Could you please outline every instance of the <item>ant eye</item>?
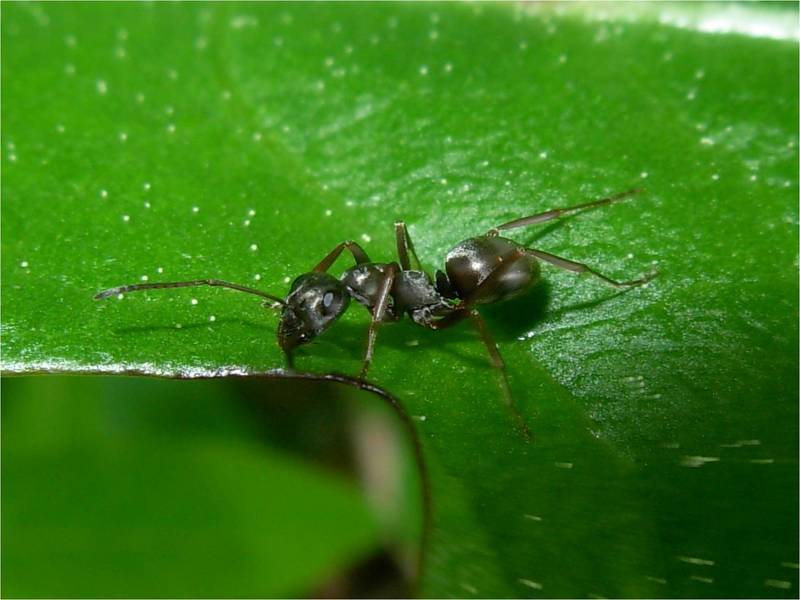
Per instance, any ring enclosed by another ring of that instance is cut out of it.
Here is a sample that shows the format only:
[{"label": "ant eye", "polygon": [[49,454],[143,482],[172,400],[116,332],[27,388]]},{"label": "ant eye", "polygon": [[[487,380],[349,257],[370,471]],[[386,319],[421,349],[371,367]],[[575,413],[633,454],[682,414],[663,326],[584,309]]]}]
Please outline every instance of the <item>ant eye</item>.
[{"label": "ant eye", "polygon": [[327,292],[323,297],[323,306],[326,308],[330,308],[331,305],[333,301],[333,293],[331,292]]}]

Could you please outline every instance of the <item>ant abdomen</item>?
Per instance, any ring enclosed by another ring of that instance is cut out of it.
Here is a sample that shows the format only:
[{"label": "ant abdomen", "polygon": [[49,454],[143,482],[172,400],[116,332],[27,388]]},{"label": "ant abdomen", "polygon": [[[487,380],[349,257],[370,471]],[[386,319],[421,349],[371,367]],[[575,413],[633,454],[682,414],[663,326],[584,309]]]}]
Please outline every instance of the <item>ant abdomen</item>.
[{"label": "ant abdomen", "polygon": [[[478,304],[493,303],[511,298],[522,293],[539,280],[540,270],[537,259],[526,251],[525,247],[509,239],[500,237],[481,236],[465,240],[450,250],[446,258],[446,271],[450,284],[460,298],[467,298],[481,286],[480,295],[472,301]],[[482,285],[490,275],[493,279],[491,286]]]}]

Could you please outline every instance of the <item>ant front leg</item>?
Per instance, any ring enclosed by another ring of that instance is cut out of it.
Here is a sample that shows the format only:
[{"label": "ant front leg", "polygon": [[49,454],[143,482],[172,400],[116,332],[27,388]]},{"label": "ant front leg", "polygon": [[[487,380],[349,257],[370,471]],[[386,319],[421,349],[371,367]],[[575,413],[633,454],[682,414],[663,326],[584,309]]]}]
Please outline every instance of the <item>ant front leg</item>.
[{"label": "ant front leg", "polygon": [[402,220],[395,223],[395,228],[397,251],[400,265],[403,270],[410,270],[411,268],[409,257],[409,252],[413,257],[415,264],[417,270],[422,271],[423,269],[416,253],[405,223]]},{"label": "ant front leg", "polygon": [[383,321],[385,316],[393,284],[398,270],[398,266],[394,262],[386,268],[379,292],[377,301],[372,311],[372,318],[368,332],[367,347],[365,354],[364,361],[359,377],[364,380],[368,371],[373,355],[375,342],[377,337],[378,329]]},{"label": "ant front leg", "polygon": [[318,264],[313,269],[314,272],[326,272],[341,254],[344,249],[349,250],[357,264],[367,263],[371,262],[368,256],[358,243],[348,240],[339,244]]},{"label": "ant front leg", "polygon": [[579,273],[586,272],[600,279],[610,285],[617,288],[628,288],[637,286],[648,282],[655,276],[654,272],[634,280],[619,282],[612,279],[604,275],[584,264],[573,261],[536,249],[529,248],[525,251],[531,255],[563,269]]}]

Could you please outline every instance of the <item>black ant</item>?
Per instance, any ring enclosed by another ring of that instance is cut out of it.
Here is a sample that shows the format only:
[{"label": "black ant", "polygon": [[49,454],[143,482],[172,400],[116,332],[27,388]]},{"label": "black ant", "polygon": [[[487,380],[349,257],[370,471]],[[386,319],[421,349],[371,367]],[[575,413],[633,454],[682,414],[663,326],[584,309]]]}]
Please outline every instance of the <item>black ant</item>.
[{"label": "black ant", "polygon": [[[348,240],[337,245],[312,271],[295,278],[285,299],[248,287],[216,279],[204,279],[180,282],[135,284],[108,289],[97,294],[95,300],[129,292],[152,289],[200,286],[219,286],[263,297],[282,310],[278,333],[278,343],[286,354],[289,367],[293,366],[292,351],[299,345],[309,342],[321,334],[347,310],[351,298],[368,308],[372,316],[360,379],[365,378],[372,359],[379,326],[386,321],[398,321],[406,313],[418,325],[435,330],[446,329],[466,319],[473,322],[487,348],[492,364],[501,374],[504,398],[528,436],[528,430],[512,403],[504,363],[484,321],[476,307],[509,299],[522,293],[538,281],[540,274],[539,260],[573,272],[586,272],[617,288],[626,288],[643,284],[652,279],[653,273],[631,281],[617,282],[585,265],[537,249],[525,247],[512,240],[499,236],[501,232],[551,220],[569,214],[610,204],[632,196],[642,190],[634,189],[572,207],[555,209],[510,221],[489,230],[486,234],[460,242],[445,257],[445,272],[437,270],[434,280],[422,269],[404,222],[395,222],[396,243],[399,262],[381,263],[372,262],[366,253],[356,242]],[[351,253],[356,263],[338,279],[327,272],[345,248]],[[412,270],[410,257],[415,262]]]}]

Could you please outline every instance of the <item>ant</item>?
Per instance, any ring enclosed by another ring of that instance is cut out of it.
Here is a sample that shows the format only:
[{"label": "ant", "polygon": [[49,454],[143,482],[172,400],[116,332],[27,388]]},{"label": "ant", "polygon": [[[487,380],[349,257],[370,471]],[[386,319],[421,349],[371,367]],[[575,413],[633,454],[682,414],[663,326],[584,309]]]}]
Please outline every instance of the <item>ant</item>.
[{"label": "ant", "polygon": [[[372,315],[360,379],[364,379],[371,363],[379,327],[383,322],[400,320],[405,313],[418,325],[435,330],[446,329],[465,320],[472,321],[486,347],[493,366],[500,373],[504,399],[529,439],[530,434],[519,412],[514,408],[503,360],[478,309],[478,305],[499,302],[520,295],[538,281],[540,276],[540,260],[560,268],[579,273],[586,272],[617,288],[628,288],[649,282],[654,273],[629,281],[615,281],[584,264],[520,244],[504,237],[500,233],[614,203],[639,193],[641,189],[632,189],[618,194],[571,207],[555,209],[510,221],[491,229],[483,235],[462,241],[449,251],[445,260],[445,273],[437,269],[434,280],[423,270],[403,220],[395,223],[396,244],[399,262],[373,263],[360,245],[351,240],[340,243],[311,270],[295,279],[285,300],[262,291],[218,279],[203,279],[179,282],[135,284],[107,289],[94,296],[97,300],[134,291],[199,286],[216,286],[265,297],[273,307],[282,309],[277,335],[279,344],[286,355],[289,368],[293,367],[293,349],[318,337],[346,311],[352,299],[366,307]],[[346,248],[356,263],[338,279],[327,272]]]}]

